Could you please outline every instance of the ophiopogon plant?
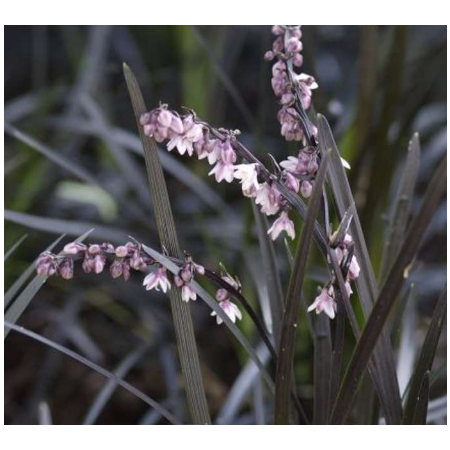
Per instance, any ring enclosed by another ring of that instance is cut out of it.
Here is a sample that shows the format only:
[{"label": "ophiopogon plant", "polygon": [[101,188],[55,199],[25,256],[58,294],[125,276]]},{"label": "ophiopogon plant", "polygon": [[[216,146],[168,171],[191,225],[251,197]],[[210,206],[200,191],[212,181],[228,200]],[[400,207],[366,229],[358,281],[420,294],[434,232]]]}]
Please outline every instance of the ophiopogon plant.
[{"label": "ophiopogon plant", "polygon": [[[333,424],[346,423],[364,374],[368,375],[381,408],[381,415],[388,424],[425,423],[428,402],[431,365],[445,314],[445,291],[436,307],[432,324],[411,381],[406,402],[401,399],[387,321],[402,287],[405,271],[413,261],[424,233],[445,188],[446,158],[441,162],[431,180],[420,208],[407,227],[410,203],[403,200],[412,196],[420,155],[417,134],[412,140],[395,210],[384,259],[382,284],[377,284],[346,173],[351,168],[340,156],[328,123],[322,115],[313,116],[311,112],[312,96],[318,85],[312,76],[300,72],[303,62],[300,26],[274,26],[272,31],[275,36],[272,48],[264,57],[273,63],[271,85],[280,105],[277,118],[280,123],[282,136],[298,146],[298,153],[279,162],[269,154],[262,161],[240,141],[240,132],[211,125],[192,110],[176,111],[162,103],[149,111],[146,107],[136,79],[129,67],[124,64],[124,71],[142,143],[161,247],[159,252],[134,239],[115,247],[109,243],[84,244],[81,240],[66,245],[59,255],[46,251],[37,259],[36,268],[41,280],[53,275],[71,280],[78,260],[86,273],[100,273],[108,266],[113,278],[129,279],[131,270],[144,272],[143,285],[147,290],[156,289],[169,295],[188,404],[193,422],[198,424],[211,423],[202,379],[198,354],[188,302],[199,297],[208,304],[217,323],[226,325],[243,346],[265,380],[276,424]],[[166,144],[167,151],[203,160],[213,166],[208,172],[219,183],[239,183],[243,195],[253,203],[258,234],[267,279],[273,328],[269,330],[242,292],[239,278],[222,267],[214,271],[180,248],[156,143]],[[314,408],[311,414],[303,403],[294,376],[295,344],[305,276],[311,246],[318,246],[329,278],[310,301],[305,314],[316,312],[311,331],[314,343]],[[272,242],[283,237],[295,238],[294,215],[302,218],[303,224],[295,255],[291,259],[291,271],[288,285],[283,294]],[[274,364],[268,367],[235,323],[244,313],[249,315]],[[348,322],[357,343],[345,368],[343,359],[345,327]],[[364,317],[364,324],[359,322],[351,299],[355,289]],[[216,295],[213,299],[198,282],[203,276],[216,287]],[[6,327],[21,331],[15,324],[20,311],[6,316]],[[177,422],[162,406],[153,401],[169,421]],[[332,230],[333,217],[340,224]],[[267,218],[275,220],[267,227]]]}]

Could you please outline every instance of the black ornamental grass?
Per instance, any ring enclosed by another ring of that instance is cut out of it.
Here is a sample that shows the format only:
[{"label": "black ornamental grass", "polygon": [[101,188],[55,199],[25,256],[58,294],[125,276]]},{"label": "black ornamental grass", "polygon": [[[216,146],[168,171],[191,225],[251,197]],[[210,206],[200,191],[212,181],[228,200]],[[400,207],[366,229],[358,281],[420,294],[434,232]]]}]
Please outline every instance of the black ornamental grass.
[{"label": "black ornamental grass", "polygon": [[[59,254],[48,248],[35,261],[36,276],[13,301],[17,291],[10,293],[5,314],[5,331],[13,330],[40,341],[91,367],[129,391],[154,408],[169,422],[212,423],[201,367],[202,354],[198,351],[191,306],[199,298],[208,305],[211,322],[226,327],[243,347],[247,356],[265,382],[261,393],[269,424],[327,424],[350,423],[359,393],[364,389],[372,394],[371,422],[392,424],[426,423],[430,391],[430,372],[446,310],[441,299],[438,303],[407,392],[402,399],[396,373],[393,343],[389,336],[391,316],[402,293],[422,239],[445,190],[446,160],[441,161],[430,180],[423,200],[410,223],[406,220],[410,212],[404,201],[397,201],[390,229],[389,245],[384,250],[381,283],[376,280],[347,175],[352,169],[340,155],[326,118],[313,113],[314,92],[320,85],[312,76],[302,72],[304,64],[301,26],[273,26],[273,46],[263,57],[272,64],[271,86],[279,106],[277,117],[281,135],[296,150],[279,161],[269,154],[258,157],[242,137],[241,131],[214,126],[188,107],[178,111],[162,102],[147,110],[135,74],[124,64],[124,72],[144,153],[159,244],[152,247],[144,240],[132,238],[118,244],[85,236],[65,245]],[[17,320],[48,277],[60,277],[75,286],[81,272],[93,277],[109,271],[111,284],[139,277],[143,295],[151,302],[153,291],[169,296],[180,364],[189,415],[177,417],[177,406],[172,402],[160,404],[115,375],[40,335],[16,325]],[[180,248],[177,232],[183,228],[183,223],[175,223],[157,145],[178,158],[196,158],[204,164],[204,174],[231,189],[239,189],[253,209],[267,289],[268,307],[265,311],[250,298],[237,268],[225,267],[217,260],[214,268]],[[312,399],[307,399],[296,378],[296,345],[307,331],[299,329],[299,316],[306,318],[314,347],[312,365],[314,372]],[[400,199],[413,195],[420,157],[418,137],[414,135],[400,186]],[[315,283],[316,293],[307,297],[305,287],[310,261],[321,255],[322,283]],[[286,245],[288,265],[281,263],[276,253],[280,243]],[[251,337],[239,325],[246,320],[255,332]],[[287,283],[281,283],[281,271],[286,271]],[[290,240],[297,245],[292,255]],[[351,333],[354,342],[345,337]]]}]

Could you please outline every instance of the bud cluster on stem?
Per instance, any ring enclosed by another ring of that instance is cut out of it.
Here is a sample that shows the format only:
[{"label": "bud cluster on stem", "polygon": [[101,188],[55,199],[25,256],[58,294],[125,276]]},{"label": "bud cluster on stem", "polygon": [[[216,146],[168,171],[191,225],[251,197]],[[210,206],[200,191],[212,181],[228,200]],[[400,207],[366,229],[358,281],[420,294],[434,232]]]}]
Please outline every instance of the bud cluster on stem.
[{"label": "bud cluster on stem", "polygon": [[[152,271],[147,274],[143,280],[143,285],[147,291],[153,289],[167,293],[172,287],[165,267],[157,262],[145,252],[140,244],[131,242],[115,247],[111,243],[93,244],[87,245],[76,242],[71,242],[65,246],[62,253],[58,255],[50,252],[43,252],[36,261],[36,270],[39,275],[46,276],[60,276],[65,279],[70,279],[74,277],[74,262],[80,259],[82,268],[85,273],[101,274],[108,265],[111,276],[115,279],[121,277],[128,281],[131,274],[131,269],[142,272],[147,272],[150,266],[154,266]],[[183,301],[196,300],[197,295],[190,283],[196,274],[205,275],[205,267],[194,262],[190,256],[186,256],[185,261],[181,263],[178,274],[174,276],[174,284],[181,289]],[[230,300],[230,294],[224,287],[218,289],[216,297],[221,307],[234,323],[237,318],[242,319],[241,311]],[[240,284],[228,274],[221,278],[236,290],[240,291]],[[217,316],[217,324],[223,323],[221,319]]]},{"label": "bud cluster on stem", "polygon": [[[347,232],[341,242],[336,242],[335,238],[337,234],[336,232],[330,239],[331,251],[335,251],[338,262],[345,278],[345,288],[349,297],[353,292],[351,285],[351,281],[353,281],[359,277],[360,269],[356,256],[353,253],[353,239]],[[312,304],[308,308],[308,312],[315,310],[316,314],[324,312],[332,319],[334,318],[337,307],[335,296],[335,292],[332,279],[322,289],[320,293]]]}]

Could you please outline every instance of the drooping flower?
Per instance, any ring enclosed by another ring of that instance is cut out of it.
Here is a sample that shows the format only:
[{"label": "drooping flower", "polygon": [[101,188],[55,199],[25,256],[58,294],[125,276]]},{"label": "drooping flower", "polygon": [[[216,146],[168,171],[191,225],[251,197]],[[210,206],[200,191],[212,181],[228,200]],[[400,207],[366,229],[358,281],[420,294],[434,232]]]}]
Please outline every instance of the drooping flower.
[{"label": "drooping flower", "polygon": [[183,120],[183,128],[182,133],[173,133],[171,138],[167,145],[168,152],[172,150],[176,147],[180,155],[183,155],[187,152],[189,156],[193,156],[194,149],[193,144],[199,141],[203,138],[203,129],[201,125],[195,123],[192,116],[188,114]]},{"label": "drooping flower", "polygon": [[315,310],[316,314],[321,314],[319,313],[324,312],[332,319],[334,319],[336,310],[336,303],[334,299],[334,291],[332,286],[324,287],[321,292],[316,298],[314,302],[310,305],[307,311],[310,312]]},{"label": "drooping flower", "polygon": [[303,109],[308,110],[311,104],[312,94],[312,90],[318,88],[318,84],[313,77],[304,73],[301,73],[294,78],[296,82],[300,88],[300,98],[302,105]]},{"label": "drooping flower", "polygon": [[81,243],[75,242],[71,242],[67,244],[66,244],[63,250],[64,253],[70,255],[76,255],[79,253],[86,251],[87,247],[87,246]]},{"label": "drooping flower", "polygon": [[358,263],[357,259],[355,255],[353,255],[352,258],[349,268],[348,275],[351,280],[354,280],[358,278],[359,276],[360,271],[360,267]]},{"label": "drooping flower", "polygon": [[236,162],[237,156],[231,145],[228,139],[221,145],[220,157],[217,162],[213,169],[210,171],[208,175],[213,175],[214,173],[217,182],[224,180],[229,183],[233,182],[234,176],[234,163]]},{"label": "drooping flower", "polygon": [[169,288],[170,289],[171,285],[166,273],[166,268],[160,267],[155,270],[146,276],[143,281],[143,286],[145,286],[147,290],[155,289],[155,290],[159,291],[159,287],[165,294]]},{"label": "drooping flower", "polygon": [[[236,322],[236,318],[240,320],[242,319],[242,315],[238,307],[233,303],[230,300],[226,299],[228,300],[221,301],[220,300],[219,305],[222,309],[227,315],[234,324]],[[217,311],[213,311],[210,316],[216,316],[216,323],[219,325],[223,323],[223,319],[215,312]]]},{"label": "drooping flower", "polygon": [[260,186],[258,182],[257,171],[257,164],[242,164],[234,166],[234,178],[241,180],[242,190],[245,196],[249,197],[253,197],[256,193]]},{"label": "drooping flower", "polygon": [[261,206],[261,212],[267,215],[274,215],[279,211],[280,205],[281,196],[279,192],[276,187],[264,181],[260,186],[256,193],[255,203]]},{"label": "drooping flower", "polygon": [[197,297],[196,293],[188,284],[184,284],[181,289],[182,293],[182,300],[186,302],[190,302],[188,301],[191,300],[195,301]]},{"label": "drooping flower", "polygon": [[69,279],[73,278],[74,274],[74,263],[72,258],[64,258],[59,262],[58,267],[58,271],[61,277],[68,280]]},{"label": "drooping flower", "polygon": [[311,195],[313,186],[311,181],[306,181],[306,180],[301,182],[300,191],[303,197],[305,198],[309,198]]},{"label": "drooping flower", "polygon": [[39,257],[36,262],[36,271],[39,275],[46,276],[50,276],[54,275],[58,273],[58,266],[57,264],[56,255],[49,252],[43,252]]},{"label": "drooping flower", "polygon": [[275,221],[272,226],[268,231],[268,233],[272,240],[276,240],[282,231],[285,231],[291,239],[295,239],[295,230],[294,223],[290,220],[286,211],[282,211],[279,217]]}]

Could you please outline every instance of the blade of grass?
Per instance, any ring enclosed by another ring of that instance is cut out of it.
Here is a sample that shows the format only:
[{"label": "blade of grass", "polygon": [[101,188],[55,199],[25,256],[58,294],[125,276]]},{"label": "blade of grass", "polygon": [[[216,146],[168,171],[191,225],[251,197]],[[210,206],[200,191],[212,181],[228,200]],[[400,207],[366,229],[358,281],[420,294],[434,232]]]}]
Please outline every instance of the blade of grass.
[{"label": "blade of grass", "polygon": [[[217,301],[212,298],[194,279],[190,284],[190,286],[199,296],[224,322],[236,338],[242,345],[261,372],[270,390],[273,392],[274,388],[273,381],[262,362],[251,345],[236,325],[232,322],[228,316],[219,305]],[[174,275],[179,273],[179,267],[167,258],[152,248],[142,245],[142,247],[146,253],[168,269]]]},{"label": "blade of grass", "polygon": [[111,241],[117,243],[121,243],[127,238],[130,233],[116,228],[104,226],[96,223],[68,220],[45,217],[9,210],[4,210],[4,219],[20,225],[49,233],[54,233],[58,234],[63,233],[73,236],[78,236],[83,233],[85,229],[95,229],[92,233],[93,238]]},{"label": "blade of grass", "polygon": [[383,251],[382,260],[380,268],[380,277],[381,283],[383,283],[392,263],[397,255],[404,238],[413,199],[414,191],[417,180],[420,164],[420,145],[419,136],[416,132],[410,141],[405,165],[397,194],[394,201],[394,206]]},{"label": "blade of grass", "polygon": [[46,157],[55,164],[74,176],[85,182],[96,186],[101,187],[98,181],[94,176],[75,161],[71,160],[43,144],[37,140],[13,126],[7,123],[4,124],[5,133],[13,137]]},{"label": "blade of grass", "polygon": [[330,397],[331,377],[330,375],[332,367],[332,352],[330,334],[330,326],[328,317],[323,314],[321,314],[316,317],[314,325],[315,329],[314,356],[314,424],[327,424],[329,413]]},{"label": "blade of grass", "polygon": [[49,339],[23,327],[21,327],[7,321],[4,321],[5,328],[12,330],[33,339],[66,355],[92,369],[103,376],[114,381],[119,385],[137,397],[156,410],[172,424],[179,424],[176,418],[168,411],[157,402],[127,382],[117,377],[117,376],[75,352]]},{"label": "blade of grass", "polygon": [[413,422],[421,384],[426,372],[431,370],[439,339],[446,316],[447,306],[447,287],[445,287],[439,298],[433,313],[432,319],[425,338],[420,355],[409,384],[409,391],[405,407],[404,424],[412,424]]},{"label": "blade of grass", "polygon": [[50,408],[47,402],[43,401],[39,404],[38,415],[38,420],[40,425],[51,425],[53,424],[51,412]]},{"label": "blade of grass", "polygon": [[[222,405],[220,410],[217,415],[215,423],[221,425],[232,424],[242,405],[244,403],[251,388],[260,376],[260,372],[258,368],[252,360],[249,360],[244,367],[234,382],[230,390],[226,399]],[[263,364],[267,364],[270,358],[270,354],[267,349],[263,344],[259,344],[256,349],[256,353],[261,360]]]},{"label": "blade of grass", "polygon": [[8,261],[7,260],[16,249],[25,241],[28,236],[29,235],[25,234],[22,237],[17,240],[5,254],[4,257],[4,262]]},{"label": "blade of grass", "polygon": [[[36,295],[37,293],[44,284],[48,277],[40,275],[36,275],[33,279],[22,292],[7,310],[5,314],[5,320],[11,323],[15,324],[25,310]],[[92,230],[90,230],[75,240],[78,242],[82,242],[91,234]],[[10,329],[5,329],[4,339],[9,333]],[[56,243],[63,238],[61,237]]]},{"label": "blade of grass", "polygon": [[426,425],[427,421],[428,408],[430,387],[430,371],[427,371],[424,375],[422,381],[419,392],[416,404],[413,418],[412,425]]},{"label": "blade of grass", "polygon": [[276,256],[273,242],[269,237],[267,233],[268,229],[267,218],[259,210],[252,201],[253,212],[254,216],[264,273],[265,282],[269,298],[272,319],[273,335],[276,348],[279,343],[281,323],[284,307],[284,300],[278,268],[276,261]]},{"label": "blade of grass", "polygon": [[[91,404],[85,416],[82,425],[89,425],[94,424],[109,400],[112,396],[117,386],[115,379],[109,379]],[[144,355],[149,349],[147,343],[139,346],[124,358],[113,372],[118,379],[123,379],[131,369]]]},{"label": "blade of grass", "polygon": [[286,299],[286,307],[282,322],[277,366],[276,370],[275,417],[275,424],[289,424],[290,398],[290,394],[292,385],[293,365],[297,319],[299,308],[304,275],[305,274],[309,250],[312,238],[316,219],[320,211],[322,195],[322,188],[324,184],[328,161],[328,151],[322,155],[322,159],[319,171],[315,181],[313,192],[310,200],[301,234],[288,288]]},{"label": "blade of grass", "polygon": [[[147,111],[137,80],[129,67],[124,63],[123,69],[143,147],[151,194],[155,212],[155,217],[159,236],[163,248],[167,249],[169,255],[181,258],[183,256],[178,243],[178,239],[170,202],[162,168],[154,140],[145,135],[139,121],[141,115]],[[181,300],[181,290],[174,286],[169,295],[177,342],[177,346],[183,375],[185,380],[186,391],[189,407],[194,423],[199,424],[210,424],[211,420],[209,415],[205,392],[201,373],[200,364],[189,305]]]},{"label": "blade of grass", "polygon": [[341,380],[342,364],[345,340],[345,312],[342,304],[338,303],[337,306],[336,317],[334,323],[332,358],[330,381],[330,404],[333,405],[337,395]]},{"label": "blade of grass", "polygon": [[[329,179],[335,204],[340,220],[351,207],[353,218],[349,232],[355,242],[355,253],[361,269],[360,275],[356,281],[359,297],[365,318],[369,316],[378,293],[378,288],[358,214],[354,206],[354,200],[341,158],[328,123],[324,116],[318,114],[319,143],[320,149],[331,149]],[[400,424],[402,417],[401,401],[396,374],[393,354],[388,334],[384,331],[374,354],[374,375],[378,373],[380,378],[379,383],[383,390],[378,390],[388,423]]]},{"label": "blade of grass", "polygon": [[[4,310],[6,310],[14,297],[19,291],[22,287],[28,278],[34,273],[36,260],[15,280],[15,281],[8,290],[5,294],[4,299]],[[45,249],[45,251],[51,251],[66,235],[62,235],[54,241],[50,246]]]},{"label": "blade of grass", "polygon": [[428,186],[420,208],[410,225],[409,229],[399,253],[388,275],[356,346],[344,377],[332,414],[331,422],[335,424],[343,423],[347,416],[361,377],[370,359],[375,346],[382,332],[384,325],[393,306],[402,284],[405,270],[411,262],[419,249],[421,240],[438,205],[446,185],[446,166],[447,160],[445,155],[437,168]]}]

